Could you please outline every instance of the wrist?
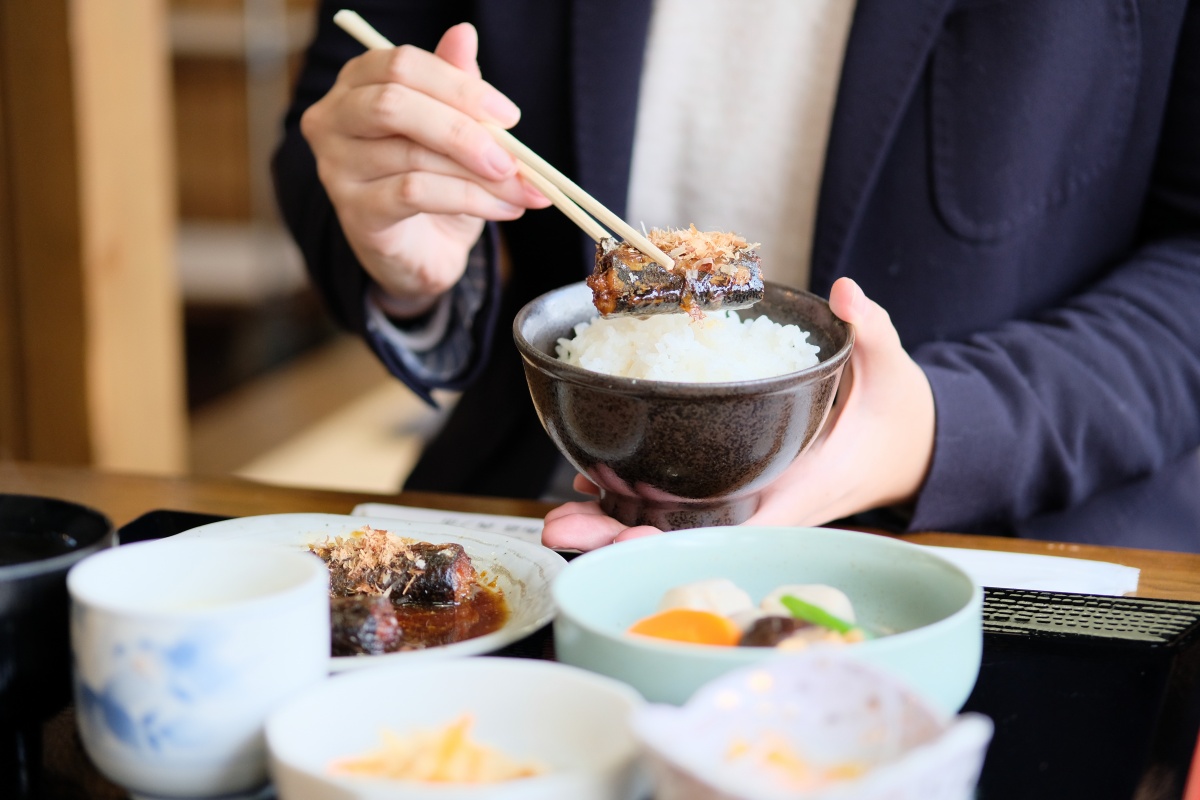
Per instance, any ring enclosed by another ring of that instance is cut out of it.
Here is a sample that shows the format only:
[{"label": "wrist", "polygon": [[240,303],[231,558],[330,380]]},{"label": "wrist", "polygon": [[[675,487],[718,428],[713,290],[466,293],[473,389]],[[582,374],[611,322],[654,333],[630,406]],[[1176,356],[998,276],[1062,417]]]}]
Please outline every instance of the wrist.
[{"label": "wrist", "polygon": [[373,300],[389,319],[402,322],[410,322],[421,318],[429,314],[437,304],[439,296],[435,295],[427,295],[400,297],[388,293],[377,284],[372,284],[370,290]]}]

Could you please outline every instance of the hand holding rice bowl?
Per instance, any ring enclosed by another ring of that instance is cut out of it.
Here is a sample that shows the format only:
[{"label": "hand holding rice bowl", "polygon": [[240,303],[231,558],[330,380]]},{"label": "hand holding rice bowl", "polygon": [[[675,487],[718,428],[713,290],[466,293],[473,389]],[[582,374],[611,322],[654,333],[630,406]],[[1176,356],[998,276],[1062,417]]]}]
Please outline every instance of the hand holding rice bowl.
[{"label": "hand holding rice bowl", "polygon": [[[805,346],[819,348],[819,362],[782,375],[702,383],[611,376],[559,360],[555,351],[560,340],[569,337],[576,326],[597,318],[590,290],[581,282],[548,293],[527,304],[514,320],[514,340],[522,356],[533,403],[550,438],[573,466],[601,488],[601,508],[626,525],[648,524],[664,530],[742,523],[758,508],[758,494],[812,444],[825,422],[854,342],[853,329],[833,314],[825,299],[767,282],[763,300],[738,315],[741,320],[767,319],[806,332]],[[750,360],[743,346],[734,360]]]}]

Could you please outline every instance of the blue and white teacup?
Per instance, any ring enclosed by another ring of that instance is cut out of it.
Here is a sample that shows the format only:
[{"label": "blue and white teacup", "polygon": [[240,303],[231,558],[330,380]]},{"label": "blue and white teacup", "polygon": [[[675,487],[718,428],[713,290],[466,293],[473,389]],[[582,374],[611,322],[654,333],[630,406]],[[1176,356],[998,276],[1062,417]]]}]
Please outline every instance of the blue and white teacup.
[{"label": "blue and white teacup", "polygon": [[316,555],[273,545],[191,539],[137,543],[112,549],[81,561],[68,575],[77,724],[87,753],[103,774],[138,798],[214,797],[256,793],[267,783],[263,721],[279,703],[327,676],[330,654],[328,570]]}]

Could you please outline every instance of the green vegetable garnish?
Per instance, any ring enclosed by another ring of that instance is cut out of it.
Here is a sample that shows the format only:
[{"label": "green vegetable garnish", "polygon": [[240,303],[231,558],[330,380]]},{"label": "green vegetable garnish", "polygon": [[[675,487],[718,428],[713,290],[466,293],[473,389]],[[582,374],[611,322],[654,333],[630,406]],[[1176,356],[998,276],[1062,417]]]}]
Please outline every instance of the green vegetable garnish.
[{"label": "green vegetable garnish", "polygon": [[795,618],[821,626],[843,634],[853,630],[856,626],[840,618],[833,615],[821,608],[791,595],[785,595],[780,598],[780,602]]}]

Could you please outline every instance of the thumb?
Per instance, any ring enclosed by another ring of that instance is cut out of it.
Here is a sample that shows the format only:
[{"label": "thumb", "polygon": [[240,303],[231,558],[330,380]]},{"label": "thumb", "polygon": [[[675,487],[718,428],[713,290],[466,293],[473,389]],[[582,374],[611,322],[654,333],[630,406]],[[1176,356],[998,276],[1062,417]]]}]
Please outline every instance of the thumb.
[{"label": "thumb", "polygon": [[885,358],[894,359],[897,350],[903,350],[898,334],[891,321],[890,316],[884,308],[868,298],[856,282],[844,277],[837,280],[831,288],[829,303],[835,315],[855,328],[855,344],[852,359],[860,367],[870,369],[869,364]]},{"label": "thumb", "polygon": [[470,22],[464,22],[450,28],[444,33],[434,51],[436,55],[457,68],[477,77],[482,74],[477,63],[478,43],[478,32]]}]

